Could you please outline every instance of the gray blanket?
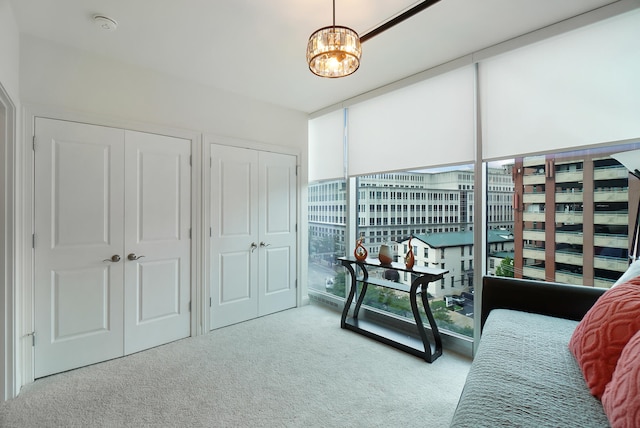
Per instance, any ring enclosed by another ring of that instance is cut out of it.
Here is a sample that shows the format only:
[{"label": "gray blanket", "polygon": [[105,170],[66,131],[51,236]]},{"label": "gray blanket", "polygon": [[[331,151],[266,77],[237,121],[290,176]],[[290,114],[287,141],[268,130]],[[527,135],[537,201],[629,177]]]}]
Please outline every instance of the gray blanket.
[{"label": "gray blanket", "polygon": [[485,326],[481,340],[451,425],[453,427],[533,427],[537,428],[548,427],[609,427],[608,421],[600,401],[590,394],[579,368],[567,345],[577,322],[569,320],[516,311],[499,309],[491,312]]}]

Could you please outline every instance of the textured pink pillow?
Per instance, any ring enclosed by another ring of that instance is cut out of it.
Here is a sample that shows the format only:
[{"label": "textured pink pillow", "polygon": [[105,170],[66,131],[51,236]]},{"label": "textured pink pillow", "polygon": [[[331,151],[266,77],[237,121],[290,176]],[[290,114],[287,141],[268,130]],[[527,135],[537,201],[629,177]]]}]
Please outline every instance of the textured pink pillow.
[{"label": "textured pink pillow", "polygon": [[613,428],[623,428],[640,427],[640,332],[637,332],[624,348],[616,367],[611,380],[607,386],[602,397],[603,406],[610,423]]},{"label": "textured pink pillow", "polygon": [[614,372],[617,362],[624,347],[632,336],[640,329],[640,277],[636,277],[605,292],[585,315],[576,328],[569,342],[569,348],[577,360],[587,384],[592,394],[600,399]]}]

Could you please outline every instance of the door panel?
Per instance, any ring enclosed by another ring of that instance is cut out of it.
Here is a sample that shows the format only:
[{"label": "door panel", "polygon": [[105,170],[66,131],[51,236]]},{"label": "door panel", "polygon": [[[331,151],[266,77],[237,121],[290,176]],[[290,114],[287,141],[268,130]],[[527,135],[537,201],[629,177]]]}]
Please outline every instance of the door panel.
[{"label": "door panel", "polygon": [[35,364],[35,376],[39,377],[120,356],[123,351],[122,309],[123,289],[123,262],[110,262],[112,255],[122,256],[123,243],[122,202],[123,177],[123,131],[111,128],[38,118],[35,125],[37,146],[35,153],[35,329],[36,333]]},{"label": "door panel", "polygon": [[288,155],[265,152],[260,152],[260,184],[259,225],[260,239],[259,265],[260,269],[258,290],[259,296],[259,316],[291,308],[296,306],[296,174],[296,157]]},{"label": "door panel", "polygon": [[108,299],[109,283],[108,268],[101,267],[96,269],[59,270],[53,273],[52,286],[52,299],[54,303],[52,308],[53,332],[53,342],[75,339],[85,336],[104,333],[109,330],[109,309],[110,303]]},{"label": "door panel", "polygon": [[56,140],[52,144],[52,192],[53,234],[53,248],[66,247],[70,249],[82,247],[87,245],[98,246],[108,245],[109,233],[110,208],[108,199],[110,195],[109,178],[110,147],[106,145],[90,144],[83,142]]},{"label": "door panel", "polygon": [[211,146],[212,163],[210,188],[211,192],[211,234],[210,293],[211,297],[210,328],[216,328],[255,318],[258,312],[257,287],[257,263],[258,243],[257,220],[258,160],[257,153],[251,150],[217,145]]},{"label": "door panel", "polygon": [[125,130],[125,254],[141,258],[134,260],[124,257],[125,276],[125,353],[128,354],[189,336],[190,332],[190,315],[189,311],[190,295],[190,170],[189,159],[191,151],[189,140]]},{"label": "door panel", "polygon": [[244,251],[237,253],[227,253],[220,256],[221,261],[220,266],[221,271],[220,276],[222,284],[233,284],[233,286],[224,286],[220,287],[219,301],[221,305],[226,305],[248,300],[255,296],[251,289],[251,279],[250,275],[251,259],[248,252]]},{"label": "door panel", "polygon": [[178,316],[180,312],[180,268],[179,270],[180,262],[177,258],[173,260],[162,260],[151,262],[141,262],[137,263],[137,275],[139,279],[137,283],[137,300],[139,304],[137,311],[138,316],[137,323],[142,324],[159,320],[164,318]]}]

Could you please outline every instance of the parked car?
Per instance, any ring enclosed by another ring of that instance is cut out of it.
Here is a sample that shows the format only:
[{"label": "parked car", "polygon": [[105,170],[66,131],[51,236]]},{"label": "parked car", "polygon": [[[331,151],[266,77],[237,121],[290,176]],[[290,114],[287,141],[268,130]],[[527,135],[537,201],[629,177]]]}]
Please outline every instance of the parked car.
[{"label": "parked car", "polygon": [[325,288],[328,290],[332,289],[334,284],[334,279],[330,277],[327,277],[325,280]]}]

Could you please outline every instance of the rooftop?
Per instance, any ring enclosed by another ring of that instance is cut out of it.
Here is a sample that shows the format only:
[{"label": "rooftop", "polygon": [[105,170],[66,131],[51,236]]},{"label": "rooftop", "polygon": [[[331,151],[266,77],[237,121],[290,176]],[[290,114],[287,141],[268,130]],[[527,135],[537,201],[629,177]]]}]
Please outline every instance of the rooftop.
[{"label": "rooftop", "polygon": [[[473,245],[474,241],[474,231],[462,231],[460,232],[450,232],[426,234],[418,234],[414,235],[414,239],[418,239],[433,248],[453,247],[469,245]],[[496,229],[487,231],[487,242],[491,244],[494,243],[511,242],[515,241],[512,232],[505,230],[494,230]],[[406,243],[408,239],[402,242],[402,243]]]}]

